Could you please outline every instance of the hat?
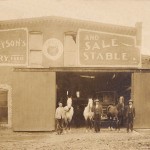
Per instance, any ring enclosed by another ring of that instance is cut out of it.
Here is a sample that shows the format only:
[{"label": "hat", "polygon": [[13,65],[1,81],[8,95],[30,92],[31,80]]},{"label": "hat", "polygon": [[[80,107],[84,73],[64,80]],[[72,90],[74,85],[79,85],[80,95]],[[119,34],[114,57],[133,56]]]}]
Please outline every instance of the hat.
[{"label": "hat", "polygon": [[130,98],[129,102],[133,102],[132,98],[131,100]]},{"label": "hat", "polygon": [[96,98],[95,102],[99,102],[98,98],[97,100]]},{"label": "hat", "polygon": [[61,101],[59,101],[58,104],[63,102]]}]

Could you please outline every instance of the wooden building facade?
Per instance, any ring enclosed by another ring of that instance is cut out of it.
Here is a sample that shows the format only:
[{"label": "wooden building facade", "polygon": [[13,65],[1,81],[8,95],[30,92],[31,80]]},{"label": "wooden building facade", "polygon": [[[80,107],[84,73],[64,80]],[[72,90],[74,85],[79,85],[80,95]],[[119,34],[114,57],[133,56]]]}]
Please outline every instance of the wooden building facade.
[{"label": "wooden building facade", "polygon": [[[150,90],[149,86],[150,78],[150,71],[148,67],[144,68],[142,62],[140,46],[141,46],[141,23],[136,23],[136,27],[131,27],[112,25],[100,23],[52,16],[52,17],[35,18],[18,20],[2,21],[0,23],[0,107],[1,125],[10,127],[15,131],[50,131],[55,129],[55,111],[58,100],[65,97],[62,93],[74,95],[77,91],[81,91],[81,96],[87,95],[92,92],[99,93],[102,91],[115,91],[118,95],[124,95],[127,103],[130,98],[134,99],[134,104],[136,108],[136,113],[135,128],[150,128],[150,120],[148,119],[150,100]],[[92,81],[80,80],[83,77],[93,79]],[[93,91],[82,86],[85,85],[95,89],[94,91]],[[65,83],[68,79],[69,82]]]}]

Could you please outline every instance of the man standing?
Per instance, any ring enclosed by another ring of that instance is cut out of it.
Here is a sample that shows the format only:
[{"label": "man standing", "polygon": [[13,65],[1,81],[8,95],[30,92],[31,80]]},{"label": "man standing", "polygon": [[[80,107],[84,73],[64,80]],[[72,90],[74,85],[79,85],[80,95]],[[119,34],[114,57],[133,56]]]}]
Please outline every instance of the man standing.
[{"label": "man standing", "polygon": [[56,110],[55,116],[56,120],[56,126],[57,134],[61,134],[63,131],[63,127],[64,113],[64,108],[62,106],[62,102],[59,102],[58,104],[59,106]]},{"label": "man standing", "polygon": [[133,101],[131,100],[129,100],[129,106],[128,104],[126,112],[127,124],[127,131],[128,133],[130,128],[131,132],[133,131],[133,121],[135,118],[135,109],[133,105]]},{"label": "man standing", "polygon": [[93,113],[94,111],[94,128],[96,133],[99,132],[100,132],[101,120],[101,116],[103,111],[102,110],[102,105],[100,104],[98,99],[95,100],[96,103],[94,109]]}]

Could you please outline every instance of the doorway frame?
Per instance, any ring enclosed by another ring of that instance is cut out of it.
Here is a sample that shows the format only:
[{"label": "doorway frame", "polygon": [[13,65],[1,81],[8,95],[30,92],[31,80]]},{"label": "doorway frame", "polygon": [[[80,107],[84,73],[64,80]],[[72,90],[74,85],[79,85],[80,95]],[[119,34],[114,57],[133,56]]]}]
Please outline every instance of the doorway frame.
[{"label": "doorway frame", "polygon": [[8,99],[7,97],[8,106],[7,104],[8,110],[8,123],[4,123],[0,124],[0,126],[5,127],[11,128],[12,126],[12,87],[10,85],[6,84],[0,84],[0,88],[8,91]]}]

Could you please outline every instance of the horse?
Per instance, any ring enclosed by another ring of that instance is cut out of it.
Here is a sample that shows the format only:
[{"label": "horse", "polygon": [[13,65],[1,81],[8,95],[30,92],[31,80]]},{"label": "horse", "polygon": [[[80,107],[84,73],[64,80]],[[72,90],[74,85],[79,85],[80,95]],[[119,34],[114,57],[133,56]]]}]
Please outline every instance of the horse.
[{"label": "horse", "polygon": [[86,131],[87,133],[89,128],[91,130],[93,127],[93,119],[94,115],[93,108],[93,100],[91,99],[89,99],[88,103],[83,112],[83,115],[85,119],[86,129]]},{"label": "horse", "polygon": [[64,124],[66,132],[67,130],[71,131],[71,123],[74,112],[74,108],[72,106],[72,98],[68,98],[67,101],[67,106],[64,107]]},{"label": "horse", "polygon": [[107,115],[109,122],[109,128],[112,129],[112,124],[114,120],[115,123],[115,127],[117,131],[118,128],[118,132],[120,130],[120,126],[123,119],[124,111],[124,98],[121,96],[119,100],[119,103],[116,105],[109,105],[107,108]]}]

